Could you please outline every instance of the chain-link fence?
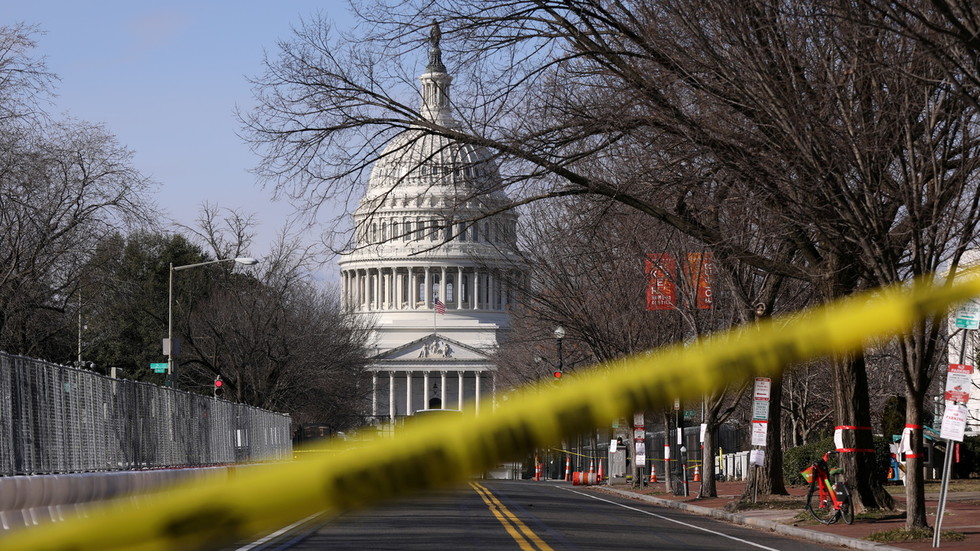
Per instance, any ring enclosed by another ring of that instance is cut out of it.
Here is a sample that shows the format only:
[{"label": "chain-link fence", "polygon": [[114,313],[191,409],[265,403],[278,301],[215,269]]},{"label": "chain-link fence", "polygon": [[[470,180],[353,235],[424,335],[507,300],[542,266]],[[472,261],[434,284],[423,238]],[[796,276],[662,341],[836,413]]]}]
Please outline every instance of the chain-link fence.
[{"label": "chain-link fence", "polygon": [[91,372],[0,352],[0,475],[62,473],[223,464],[253,459],[270,460],[291,458],[290,416],[141,382],[113,379]]}]

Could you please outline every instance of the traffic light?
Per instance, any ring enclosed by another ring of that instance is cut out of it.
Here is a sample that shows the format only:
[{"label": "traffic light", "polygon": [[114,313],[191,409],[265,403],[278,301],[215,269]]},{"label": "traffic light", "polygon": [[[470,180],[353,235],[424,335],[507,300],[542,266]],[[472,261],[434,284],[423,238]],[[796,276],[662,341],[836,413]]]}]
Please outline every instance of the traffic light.
[{"label": "traffic light", "polygon": [[223,387],[224,385],[220,375],[215,378],[213,385],[213,394],[215,398],[220,397],[223,392]]},{"label": "traffic light", "polygon": [[553,374],[555,379],[561,379],[562,375],[563,377],[563,372],[560,370],[555,370]]}]

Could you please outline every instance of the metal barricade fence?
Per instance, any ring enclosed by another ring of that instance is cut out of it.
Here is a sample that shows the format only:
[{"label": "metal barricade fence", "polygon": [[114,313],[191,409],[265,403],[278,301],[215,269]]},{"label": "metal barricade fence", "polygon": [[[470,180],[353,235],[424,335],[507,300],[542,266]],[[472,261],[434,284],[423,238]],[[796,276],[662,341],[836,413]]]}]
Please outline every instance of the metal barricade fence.
[{"label": "metal barricade fence", "polygon": [[0,352],[0,476],[27,474],[48,474],[224,464],[248,460],[288,460],[293,455],[289,415],[141,382],[114,379],[92,372]]}]

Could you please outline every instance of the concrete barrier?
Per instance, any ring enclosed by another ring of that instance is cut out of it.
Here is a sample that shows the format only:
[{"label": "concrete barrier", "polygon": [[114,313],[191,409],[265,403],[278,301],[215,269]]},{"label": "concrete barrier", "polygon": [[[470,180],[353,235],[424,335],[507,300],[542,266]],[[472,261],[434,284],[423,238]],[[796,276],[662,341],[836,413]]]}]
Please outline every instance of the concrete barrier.
[{"label": "concrete barrier", "polygon": [[233,470],[247,465],[230,466],[189,469],[166,469],[142,471],[117,471],[94,473],[0,477],[0,530],[10,530],[63,520],[67,516],[80,512],[92,503],[126,495],[136,495],[156,490],[169,488],[192,477],[220,474],[233,477]]}]

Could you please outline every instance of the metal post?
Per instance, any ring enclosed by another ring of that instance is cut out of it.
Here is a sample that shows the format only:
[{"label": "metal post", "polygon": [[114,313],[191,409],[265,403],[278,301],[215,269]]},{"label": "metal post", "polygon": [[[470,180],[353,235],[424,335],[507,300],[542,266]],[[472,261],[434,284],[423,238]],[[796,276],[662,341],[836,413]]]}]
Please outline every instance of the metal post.
[{"label": "metal post", "polygon": [[78,340],[77,355],[78,367],[81,368],[82,364],[82,333],[83,329],[82,314],[82,301],[81,290],[79,290],[78,307],[79,308],[78,315]]},{"label": "metal post", "polygon": [[168,365],[166,382],[166,386],[175,387],[173,377],[173,357],[174,347],[172,331],[173,311],[173,287],[174,267],[172,261],[169,265],[168,305],[168,336],[167,347]]},{"label": "metal post", "polygon": [[946,502],[952,464],[954,442],[946,439],[947,446],[940,494],[933,537],[932,547],[936,548],[940,547],[941,532],[941,528]]},{"label": "metal post", "polygon": [[[933,538],[932,547],[936,548],[940,547],[941,533],[941,528],[947,496],[949,482],[951,475],[953,453],[955,444],[952,440],[946,439],[946,451],[939,501],[937,509],[936,519]],[[970,330],[963,329],[959,359],[960,364],[965,363],[967,341]]]}]

